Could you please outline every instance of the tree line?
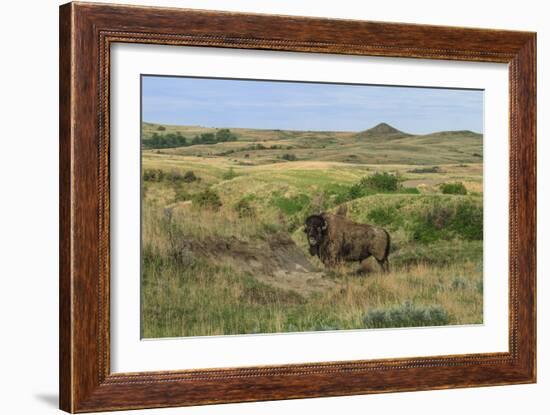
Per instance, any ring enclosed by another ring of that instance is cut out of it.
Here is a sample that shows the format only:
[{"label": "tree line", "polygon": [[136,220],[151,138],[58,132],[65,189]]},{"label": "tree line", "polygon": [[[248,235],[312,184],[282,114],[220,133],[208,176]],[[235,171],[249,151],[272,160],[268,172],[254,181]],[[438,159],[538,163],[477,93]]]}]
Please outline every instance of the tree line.
[{"label": "tree line", "polygon": [[190,140],[179,132],[162,134],[153,133],[151,137],[143,139],[142,143],[143,147],[150,149],[170,148],[195,145],[200,144],[214,144],[222,142],[236,141],[238,137],[228,129],[219,129],[214,133],[210,132],[197,135]]}]

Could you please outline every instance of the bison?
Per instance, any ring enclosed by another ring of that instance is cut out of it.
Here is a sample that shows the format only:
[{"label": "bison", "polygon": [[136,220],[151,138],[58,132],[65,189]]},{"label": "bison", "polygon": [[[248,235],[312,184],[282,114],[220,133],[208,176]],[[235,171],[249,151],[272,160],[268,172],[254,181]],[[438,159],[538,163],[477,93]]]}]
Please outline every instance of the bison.
[{"label": "bison", "polygon": [[306,219],[304,231],[307,236],[310,254],[314,256],[318,256],[325,266],[332,267],[343,261],[350,262],[358,261],[360,263],[371,256],[375,258],[384,272],[389,272],[389,263],[388,259],[390,248],[390,235],[384,228],[354,222],[341,215],[323,213],[318,215],[311,215]]}]

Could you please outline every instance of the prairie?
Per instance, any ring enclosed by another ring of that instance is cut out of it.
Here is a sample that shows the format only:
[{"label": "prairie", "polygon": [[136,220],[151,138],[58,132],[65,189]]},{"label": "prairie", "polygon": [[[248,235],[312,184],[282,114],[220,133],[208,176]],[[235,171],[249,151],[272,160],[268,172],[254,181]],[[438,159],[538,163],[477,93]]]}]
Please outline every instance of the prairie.
[{"label": "prairie", "polygon": [[[175,126],[143,123],[142,136],[144,143],[152,137],[178,134],[187,138],[187,145],[142,148],[142,334],[143,338],[218,335],[483,323],[483,221],[482,136],[468,131],[443,132],[419,136],[404,133],[384,124],[363,132],[328,132],[231,129],[231,141],[189,144],[194,135],[215,134],[217,130],[194,126]],[[382,274],[375,262],[368,261],[359,269],[358,264],[344,264],[329,270],[316,258],[309,255],[302,225],[308,215],[324,211],[345,213],[352,220],[384,227],[391,234],[390,273]],[[373,176],[394,180],[393,188],[373,188],[366,179]]]}]

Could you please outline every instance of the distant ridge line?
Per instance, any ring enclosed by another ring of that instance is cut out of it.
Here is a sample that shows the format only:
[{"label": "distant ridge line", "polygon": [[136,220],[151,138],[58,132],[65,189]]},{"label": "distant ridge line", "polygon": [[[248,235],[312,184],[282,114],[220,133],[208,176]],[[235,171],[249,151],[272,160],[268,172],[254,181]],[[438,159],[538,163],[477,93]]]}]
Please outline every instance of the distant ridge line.
[{"label": "distant ridge line", "polygon": [[394,127],[386,122],[382,122],[368,129],[359,131],[347,130],[305,130],[291,129],[269,128],[235,127],[213,127],[194,124],[174,124],[146,121],[142,121],[142,125],[159,126],[206,129],[207,130],[217,130],[225,128],[235,130],[280,131],[310,133],[344,133],[351,134],[358,138],[371,138],[375,137],[384,138],[395,138],[416,137],[440,135],[466,135],[483,137],[483,134],[470,130],[445,130],[414,134],[405,132]]}]

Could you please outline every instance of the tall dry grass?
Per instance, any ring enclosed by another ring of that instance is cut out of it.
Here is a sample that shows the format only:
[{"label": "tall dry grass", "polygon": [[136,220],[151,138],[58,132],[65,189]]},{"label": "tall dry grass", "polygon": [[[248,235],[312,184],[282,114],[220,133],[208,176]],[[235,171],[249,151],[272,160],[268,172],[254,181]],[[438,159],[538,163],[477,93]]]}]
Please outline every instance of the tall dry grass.
[{"label": "tall dry grass", "polygon": [[[444,310],[449,318],[441,324],[482,324],[482,308],[483,286],[481,274],[474,263],[435,269],[424,265],[418,265],[406,270],[396,270],[387,275],[357,276],[340,276],[337,284],[331,289],[305,297],[296,292],[281,290],[259,282],[251,275],[243,274],[229,267],[220,267],[199,261],[182,268],[174,261],[160,261],[145,259],[142,283],[143,337],[169,337],[288,332],[302,331],[370,328],[364,321],[368,314],[374,310],[385,310],[410,304],[423,310],[436,306]],[[426,324],[423,320],[411,321],[410,326],[421,326]],[[395,323],[389,320],[384,323],[389,328]]]},{"label": "tall dry grass", "polygon": [[[373,223],[388,227],[392,235],[393,247],[390,259],[393,268],[389,274],[356,275],[352,266],[343,266],[335,270],[326,270],[321,263],[311,258],[330,282],[314,293],[282,288],[260,281],[256,275],[238,266],[238,261],[216,261],[216,251],[205,257],[194,251],[194,244],[204,248],[210,242],[235,240],[263,247],[272,234],[293,230],[293,238],[307,255],[307,246],[301,230],[294,225],[303,223],[302,216],[308,212],[285,214],[284,209],[294,212],[300,194],[315,192],[322,181],[337,180],[325,172],[284,170],[284,177],[269,170],[224,181],[222,177],[227,168],[219,168],[214,159],[207,159],[196,172],[201,180],[183,187],[190,197],[209,188],[219,192],[223,206],[213,209],[196,207],[192,200],[177,200],[178,187],[168,182],[149,182],[142,208],[142,265],[141,286],[142,334],[145,338],[287,332],[342,329],[359,329],[376,327],[421,326],[432,324],[476,324],[482,322],[483,308],[482,241],[462,238],[468,229],[457,228],[455,234],[431,241],[432,237],[440,238],[441,229],[420,227],[425,216],[437,225],[439,207],[459,206],[465,197],[438,195],[375,195],[349,202],[349,217],[360,222]],[[255,214],[243,216],[236,206],[246,198]],[[169,169],[178,168],[183,172],[195,167],[175,159],[170,161]],[[469,206],[481,206],[482,199],[468,196]],[[451,222],[458,211],[454,207],[449,215],[439,215]],[[158,159],[159,167],[164,167],[168,161]],[[414,241],[414,234],[426,240],[422,242]],[[247,199],[253,192],[255,199]]]},{"label": "tall dry grass", "polygon": [[[367,317],[381,311],[413,306],[423,316],[436,306],[445,311],[446,320],[435,320],[435,324],[474,324],[482,322],[483,286],[480,262],[466,261],[444,266],[419,263],[403,267],[394,266],[389,274],[356,275],[350,266],[343,266],[326,274],[335,284],[311,295],[290,290],[283,290],[258,281],[254,275],[230,266],[224,266],[186,250],[181,240],[195,241],[234,238],[251,241],[266,237],[271,229],[254,218],[242,218],[228,205],[220,210],[194,209],[188,205],[166,209],[152,203],[145,203],[143,211],[142,309],[142,335],[148,338],[285,332],[344,329],[360,329],[370,327]],[[400,323],[392,320],[394,313],[381,314],[383,326],[390,327]],[[422,326],[430,323],[421,318],[406,324]]]}]

